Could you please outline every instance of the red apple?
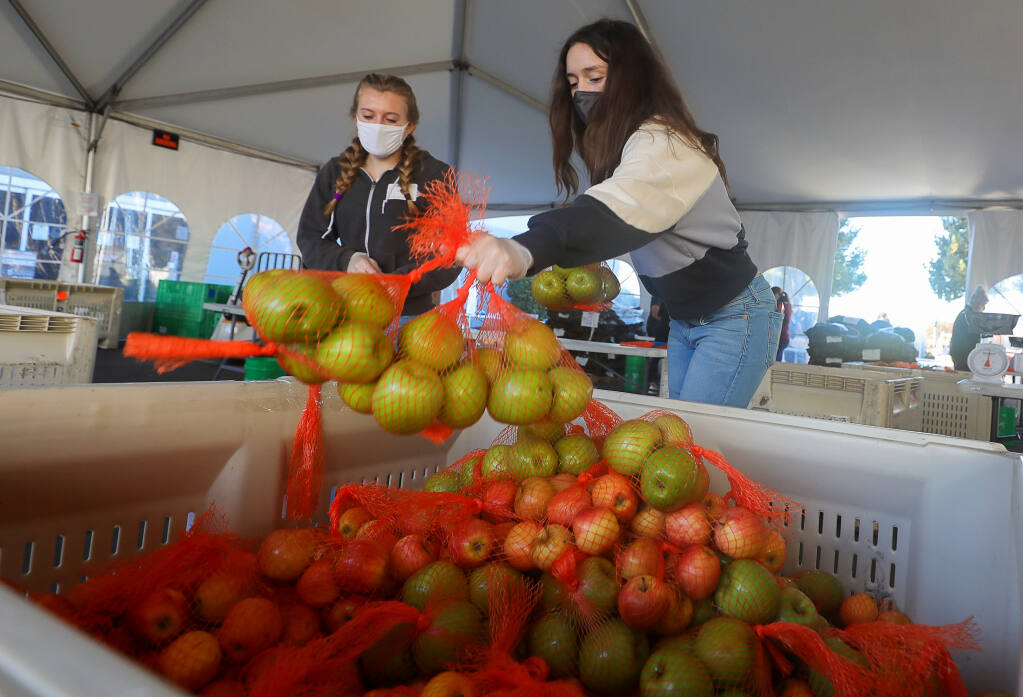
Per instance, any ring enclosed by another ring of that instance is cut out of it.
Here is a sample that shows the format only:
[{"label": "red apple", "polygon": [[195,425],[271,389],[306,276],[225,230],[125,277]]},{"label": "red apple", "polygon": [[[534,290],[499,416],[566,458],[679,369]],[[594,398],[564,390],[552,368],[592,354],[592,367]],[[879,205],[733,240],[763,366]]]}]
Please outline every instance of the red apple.
[{"label": "red apple", "polygon": [[610,550],[618,540],[621,531],[618,519],[610,508],[590,508],[577,515],[572,524],[572,528],[578,549],[587,555],[598,556],[603,554]]},{"label": "red apple", "polygon": [[634,629],[645,631],[651,629],[658,624],[670,605],[670,590],[664,582],[653,576],[643,575],[630,579],[619,592],[617,604],[620,616],[625,623]]},{"label": "red apple", "polygon": [[694,502],[665,515],[665,531],[667,539],[671,544],[680,547],[692,544],[709,544],[711,540],[712,528],[711,522],[707,515],[706,509],[702,502]]},{"label": "red apple", "polygon": [[720,495],[709,493],[703,498],[703,503],[708,517],[713,524],[728,508],[726,501]]},{"label": "red apple", "polygon": [[551,524],[541,528],[534,538],[530,547],[533,564],[543,571],[550,571],[557,559],[571,546],[573,538],[572,532],[562,525]]},{"label": "red apple", "polygon": [[522,481],[514,502],[514,511],[520,517],[531,520],[541,520],[546,516],[548,502],[554,497],[554,490],[552,486],[546,479],[539,477],[529,477]]},{"label": "red apple", "polygon": [[383,547],[369,540],[354,539],[347,543],[341,551],[334,565],[335,579],[341,590],[358,593],[370,593],[380,589],[387,577],[387,569],[389,554]]},{"label": "red apple", "polygon": [[271,600],[264,598],[248,598],[239,602],[232,608],[219,631],[218,638],[225,659],[229,662],[237,664],[245,664],[258,653],[276,644],[283,633],[283,621],[278,607]]},{"label": "red apple", "polygon": [[182,593],[174,589],[164,588],[153,592],[144,597],[140,602],[130,608],[126,615],[126,621],[129,627],[138,638],[153,644],[161,644],[166,643],[180,634],[187,614],[187,601]]},{"label": "red apple", "polygon": [[656,633],[665,636],[672,636],[680,634],[688,627],[692,620],[694,609],[692,601],[676,586],[669,584],[670,598],[669,606],[660,620],[652,629]]},{"label": "red apple", "polygon": [[477,518],[472,518],[466,522],[458,525],[452,530],[448,543],[449,552],[452,562],[464,568],[474,568],[480,566],[486,561],[494,547],[495,537],[492,524]]},{"label": "red apple", "polygon": [[375,542],[389,552],[397,542],[397,537],[388,524],[381,520],[372,520],[363,525],[356,534],[356,539],[365,539]]},{"label": "red apple", "polygon": [[283,620],[283,628],[280,643],[285,646],[303,646],[316,637],[321,635],[321,620],[319,615],[309,606],[302,604],[296,604],[287,608],[282,612]]},{"label": "red apple", "polygon": [[271,532],[262,542],[257,553],[257,568],[268,579],[279,582],[294,582],[311,562],[317,545],[315,534],[309,527],[299,529],[282,529]]},{"label": "red apple", "polygon": [[483,518],[493,523],[498,523],[514,517],[514,504],[519,488],[513,480],[507,478],[483,482]]},{"label": "red apple", "polygon": [[784,537],[776,530],[772,528],[767,528],[766,537],[760,553],[754,558],[774,574],[779,573],[785,562],[787,546]]},{"label": "red apple", "polygon": [[702,545],[694,545],[684,549],[679,553],[676,563],[675,581],[685,594],[694,601],[709,597],[713,594],[717,587],[721,576],[721,563],[719,557],[709,547]]},{"label": "red apple", "polygon": [[591,495],[583,485],[577,485],[568,488],[554,495],[547,504],[547,518],[548,522],[568,527],[579,513],[592,506]]},{"label": "red apple", "polygon": [[504,544],[504,555],[507,561],[513,568],[523,571],[527,571],[537,568],[533,560],[531,548],[534,540],[542,528],[536,521],[526,520],[517,524],[507,533]]},{"label": "red apple", "polygon": [[767,536],[767,527],[753,512],[741,507],[734,507],[728,509],[718,520],[714,527],[713,540],[717,549],[733,559],[754,558],[761,553]]},{"label": "red apple", "polygon": [[323,621],[328,633],[332,633],[342,626],[349,620],[362,605],[363,601],[359,598],[355,597],[340,598],[327,610],[323,614]]},{"label": "red apple", "polygon": [[908,625],[913,624],[911,619],[905,614],[900,611],[890,609],[879,612],[877,620],[881,622],[886,622],[898,625]]},{"label": "red apple", "polygon": [[353,507],[343,512],[339,519],[338,524],[337,534],[345,538],[354,538],[361,527],[373,519],[372,514],[366,509],[362,507]]},{"label": "red apple", "polygon": [[665,531],[665,524],[666,517],[663,512],[650,506],[646,506],[640,510],[630,522],[630,528],[632,532],[641,537],[660,538]]},{"label": "red apple", "polygon": [[852,625],[876,621],[879,615],[877,601],[867,593],[858,593],[844,599],[839,609],[839,616],[844,628]]},{"label": "red apple", "polygon": [[160,653],[158,663],[160,673],[169,681],[189,691],[196,691],[215,678],[221,667],[222,652],[217,640],[213,635],[203,631],[193,631],[180,636]]},{"label": "red apple", "polygon": [[639,504],[639,499],[629,479],[614,471],[595,480],[592,492],[593,506],[598,507],[609,507],[621,523],[628,523],[636,515]]},{"label": "red apple", "polygon": [[226,617],[228,612],[233,605],[248,595],[251,589],[251,578],[243,574],[227,572],[220,572],[212,575],[203,580],[195,591],[193,598],[193,607],[197,618],[208,623],[219,623]]},{"label": "red apple", "polygon": [[616,563],[619,576],[624,579],[628,580],[641,575],[663,576],[664,564],[663,553],[659,542],[651,538],[640,538],[632,542],[618,553]]},{"label": "red apple", "polygon": [[555,489],[555,493],[559,493],[576,484],[578,479],[576,475],[566,472],[562,472],[555,475],[548,480]]},{"label": "red apple", "polygon": [[389,557],[389,571],[392,578],[402,582],[421,568],[438,559],[438,545],[417,534],[410,534],[400,539],[391,550]]},{"label": "red apple", "polygon": [[299,579],[295,587],[296,593],[301,600],[308,605],[315,607],[326,607],[332,604],[337,598],[340,592],[334,577],[334,563],[328,559],[320,559],[312,562]]}]

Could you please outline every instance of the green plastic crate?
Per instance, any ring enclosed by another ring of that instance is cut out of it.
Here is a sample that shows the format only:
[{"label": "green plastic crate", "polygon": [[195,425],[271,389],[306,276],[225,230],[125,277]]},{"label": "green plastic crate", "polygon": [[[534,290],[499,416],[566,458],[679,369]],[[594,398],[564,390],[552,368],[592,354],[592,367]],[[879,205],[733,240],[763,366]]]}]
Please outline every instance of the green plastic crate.
[{"label": "green plastic crate", "polygon": [[165,317],[173,316],[189,321],[198,321],[205,318],[203,304],[207,302],[223,303],[227,301],[233,291],[233,287],[228,285],[180,281],[161,280],[157,288],[156,311],[163,313]]},{"label": "green plastic crate", "polygon": [[244,376],[246,380],[270,380],[287,374],[274,357],[250,357],[245,360],[244,368],[245,370]]},{"label": "green plastic crate", "polygon": [[153,328],[155,332],[162,334],[185,337],[209,339],[220,320],[221,314],[213,311],[204,311],[198,320],[188,319],[175,312],[157,309],[153,319]]}]

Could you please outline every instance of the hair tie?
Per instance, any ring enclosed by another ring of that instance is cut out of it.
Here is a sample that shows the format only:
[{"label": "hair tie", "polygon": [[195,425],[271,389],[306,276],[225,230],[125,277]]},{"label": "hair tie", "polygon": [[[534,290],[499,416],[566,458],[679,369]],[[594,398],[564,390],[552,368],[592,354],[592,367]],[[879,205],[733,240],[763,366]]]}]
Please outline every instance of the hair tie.
[{"label": "hair tie", "polygon": [[336,192],[333,196],[333,198],[335,201],[340,199],[342,196],[343,195],[339,192]]}]

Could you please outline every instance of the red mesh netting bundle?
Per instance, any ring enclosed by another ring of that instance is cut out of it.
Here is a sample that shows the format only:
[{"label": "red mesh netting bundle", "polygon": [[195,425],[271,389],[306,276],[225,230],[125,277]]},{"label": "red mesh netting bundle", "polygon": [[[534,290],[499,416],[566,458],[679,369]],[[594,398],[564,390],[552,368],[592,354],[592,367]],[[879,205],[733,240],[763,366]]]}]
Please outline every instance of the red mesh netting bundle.
[{"label": "red mesh netting bundle", "polygon": [[621,288],[619,281],[608,264],[602,262],[581,267],[564,268],[557,266],[542,271],[534,276],[531,285],[532,297],[541,305],[553,311],[576,310],[599,312],[610,308],[613,300],[619,295]]}]

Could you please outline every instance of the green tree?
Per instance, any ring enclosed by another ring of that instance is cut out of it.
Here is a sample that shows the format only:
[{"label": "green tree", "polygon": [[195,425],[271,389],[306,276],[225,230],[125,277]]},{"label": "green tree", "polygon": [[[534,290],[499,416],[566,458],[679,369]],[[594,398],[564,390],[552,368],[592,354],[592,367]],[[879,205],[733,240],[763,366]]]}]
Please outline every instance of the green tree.
[{"label": "green tree", "polygon": [[938,249],[937,255],[928,263],[930,285],[937,296],[944,300],[949,301],[962,297],[966,291],[965,286],[969,239],[967,218],[962,217],[942,217],[944,233],[936,235],[935,242]]},{"label": "green tree", "polygon": [[866,280],[866,275],[862,270],[863,263],[867,252],[860,247],[852,247],[860,231],[860,227],[852,225],[849,219],[845,219],[838,232],[838,238],[832,287],[832,296],[840,296],[860,288]]}]

